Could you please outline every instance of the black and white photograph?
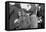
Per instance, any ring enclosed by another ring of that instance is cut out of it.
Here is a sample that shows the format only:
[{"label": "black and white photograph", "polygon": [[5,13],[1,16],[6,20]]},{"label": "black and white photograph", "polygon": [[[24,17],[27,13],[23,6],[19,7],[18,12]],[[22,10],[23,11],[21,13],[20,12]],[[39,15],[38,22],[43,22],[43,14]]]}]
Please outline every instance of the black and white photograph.
[{"label": "black and white photograph", "polygon": [[45,3],[40,3],[28,2],[23,2],[11,1],[6,1],[5,4],[5,30],[9,30],[7,31],[12,30],[26,30],[39,29],[45,29]]}]

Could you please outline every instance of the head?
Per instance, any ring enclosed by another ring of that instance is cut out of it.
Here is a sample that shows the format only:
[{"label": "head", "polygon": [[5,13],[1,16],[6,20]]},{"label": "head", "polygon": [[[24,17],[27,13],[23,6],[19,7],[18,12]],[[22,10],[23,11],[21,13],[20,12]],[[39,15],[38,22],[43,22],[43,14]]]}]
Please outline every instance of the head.
[{"label": "head", "polygon": [[30,4],[20,3],[20,5],[22,9],[26,9],[28,11],[31,7],[31,5]]}]

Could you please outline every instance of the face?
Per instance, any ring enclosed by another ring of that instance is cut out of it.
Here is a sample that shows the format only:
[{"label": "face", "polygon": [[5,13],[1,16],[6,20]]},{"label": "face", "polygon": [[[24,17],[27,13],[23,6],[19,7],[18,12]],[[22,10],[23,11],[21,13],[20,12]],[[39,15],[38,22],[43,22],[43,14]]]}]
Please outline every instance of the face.
[{"label": "face", "polygon": [[23,4],[22,2],[21,7],[22,9],[26,9],[28,11],[31,7],[31,5],[29,4]]}]

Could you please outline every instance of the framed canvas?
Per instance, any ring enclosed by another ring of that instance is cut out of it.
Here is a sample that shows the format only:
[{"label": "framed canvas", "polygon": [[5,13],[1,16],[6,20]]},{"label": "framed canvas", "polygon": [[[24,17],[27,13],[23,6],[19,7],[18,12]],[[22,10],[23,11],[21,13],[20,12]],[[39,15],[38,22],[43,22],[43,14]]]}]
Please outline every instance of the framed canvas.
[{"label": "framed canvas", "polygon": [[45,27],[45,3],[39,3],[27,2],[23,2],[11,1],[6,1],[5,4],[5,30],[9,30],[7,31],[14,30],[24,30],[37,29],[44,29]]}]

